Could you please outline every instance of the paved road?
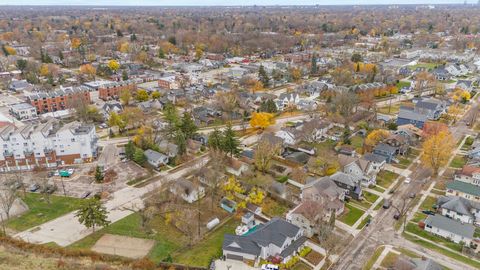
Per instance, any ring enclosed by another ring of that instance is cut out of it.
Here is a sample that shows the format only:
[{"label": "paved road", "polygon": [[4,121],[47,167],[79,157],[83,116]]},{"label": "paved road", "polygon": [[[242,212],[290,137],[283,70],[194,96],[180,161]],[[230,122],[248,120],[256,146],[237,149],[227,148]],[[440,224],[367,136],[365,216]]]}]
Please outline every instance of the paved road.
[{"label": "paved road", "polygon": [[[427,251],[421,246],[404,239],[394,231],[393,226],[395,221],[392,216],[398,211],[392,207],[386,210],[380,210],[379,214],[374,218],[371,224],[358,234],[352,244],[345,248],[340,256],[341,260],[334,265],[332,269],[361,269],[368,259],[370,258],[377,247],[382,244],[389,244],[395,246],[401,246],[433,259],[442,264],[452,269],[475,269],[470,266],[452,259],[432,250]],[[402,184],[396,191],[390,199],[393,205],[400,205],[404,198],[413,192],[417,193],[422,189],[422,185],[428,185],[431,183],[423,183],[423,179],[425,178],[425,174],[417,170],[410,175],[412,182],[409,184]],[[475,103],[456,125],[450,127],[450,131],[457,140],[466,134],[471,134],[472,132],[464,122],[473,116],[474,111],[471,110],[477,110],[476,101]],[[416,162],[413,162],[406,170],[411,170]]]},{"label": "paved road", "polygon": [[[166,172],[162,172],[154,176],[155,181],[141,188],[126,187],[112,194],[112,198],[104,204],[109,213],[108,220],[114,222],[119,220],[131,214],[130,209],[137,209],[144,206],[142,197],[149,192],[158,188],[164,183],[177,179],[185,174],[189,173],[193,169],[197,169],[205,165],[208,160],[208,156],[203,156],[188,164],[182,168],[172,173]],[[44,244],[42,243],[54,242],[61,246],[67,246],[91,234],[92,230],[79,223],[74,212],[68,214],[26,231],[16,234],[15,237],[33,243]]]}]

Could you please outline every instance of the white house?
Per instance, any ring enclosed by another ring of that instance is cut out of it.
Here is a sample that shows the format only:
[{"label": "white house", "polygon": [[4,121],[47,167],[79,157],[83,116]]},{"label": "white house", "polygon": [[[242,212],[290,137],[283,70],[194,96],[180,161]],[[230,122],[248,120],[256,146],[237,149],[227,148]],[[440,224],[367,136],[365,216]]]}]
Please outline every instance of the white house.
[{"label": "white house", "polygon": [[476,225],[480,225],[480,203],[470,201],[461,197],[451,196],[453,197],[442,196],[437,199],[437,205],[442,215],[464,223],[472,224]]},{"label": "white house", "polygon": [[339,162],[341,166],[344,173],[351,175],[358,179],[361,179],[361,184],[365,186],[376,185],[376,176],[379,171],[377,166],[374,166],[373,163],[368,160],[361,158],[357,158],[341,154],[337,157],[339,158]]},{"label": "white house", "polygon": [[429,215],[425,221],[425,231],[429,232],[436,235],[449,239],[453,242],[458,243],[462,242],[469,246],[474,237],[475,228],[473,225],[464,223],[439,215]]},{"label": "white house", "polygon": [[28,103],[17,103],[19,104],[14,104],[10,106],[9,113],[13,116],[18,120],[32,120],[38,118],[37,112],[35,107]]},{"label": "white house", "polygon": [[174,181],[170,188],[170,192],[171,192],[176,195],[181,197],[181,198],[189,203],[192,203],[204,197],[205,195],[205,190],[203,186],[199,185],[195,185],[190,181],[186,179],[181,178]]},{"label": "white house", "polygon": [[283,110],[288,107],[295,106],[300,102],[300,95],[296,93],[282,93],[278,98],[276,103],[279,110]]},{"label": "white house", "polygon": [[222,248],[223,254],[227,259],[240,261],[247,260],[258,262],[262,259],[265,260],[272,256],[278,256],[283,264],[288,261],[302,249],[307,239],[303,234],[303,230],[297,226],[279,218],[272,218],[269,222],[259,225],[257,229],[248,235],[237,235],[225,234]]},{"label": "white house", "polygon": [[276,136],[282,139],[285,144],[292,145],[296,144],[297,140],[298,140],[297,133],[298,133],[297,130],[290,128],[282,128],[282,129],[276,132],[275,131],[275,136]]},{"label": "white house", "polygon": [[158,168],[162,166],[167,164],[169,162],[169,158],[168,156],[153,150],[149,149],[144,152],[145,157],[147,158],[147,162],[152,166],[155,168]]}]

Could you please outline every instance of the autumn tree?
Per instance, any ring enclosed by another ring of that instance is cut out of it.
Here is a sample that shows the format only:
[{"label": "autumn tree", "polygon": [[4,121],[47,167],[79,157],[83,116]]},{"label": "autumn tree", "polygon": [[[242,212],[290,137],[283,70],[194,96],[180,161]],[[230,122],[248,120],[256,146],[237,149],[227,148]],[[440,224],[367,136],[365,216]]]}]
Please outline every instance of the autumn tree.
[{"label": "autumn tree", "polygon": [[281,147],[282,147],[280,143],[273,143],[266,139],[261,139],[258,143],[255,149],[253,158],[254,160],[255,168],[265,174],[270,168],[270,163],[272,159],[276,156],[281,154]]},{"label": "autumn tree", "polygon": [[122,89],[119,94],[119,98],[121,101],[123,105],[127,106],[129,103],[132,97],[130,90],[126,89]]},{"label": "autumn tree", "polygon": [[113,72],[115,72],[120,68],[120,64],[115,60],[110,60],[107,65],[109,69]]},{"label": "autumn tree", "polygon": [[452,96],[452,98],[455,102],[459,102],[464,104],[468,102],[471,98],[470,92],[467,91],[459,88],[456,88]]},{"label": "autumn tree", "polygon": [[369,148],[372,148],[380,142],[386,139],[390,136],[390,132],[388,130],[382,129],[376,129],[369,133],[366,138],[365,141],[364,145]]},{"label": "autumn tree", "polygon": [[293,82],[297,82],[301,79],[302,75],[302,73],[300,69],[295,67],[290,69],[290,75]]},{"label": "autumn tree", "polygon": [[421,157],[422,163],[433,170],[433,175],[437,176],[441,167],[446,166],[455,149],[455,141],[451,133],[447,130],[444,130],[432,135],[426,139],[422,146],[423,153]]},{"label": "autumn tree", "polygon": [[135,97],[137,101],[142,102],[149,100],[149,95],[147,91],[143,89],[139,89],[136,93],[136,96]]},{"label": "autumn tree", "polygon": [[81,65],[79,69],[80,74],[86,75],[87,76],[92,79],[94,79],[96,74],[96,68],[94,67],[90,64],[83,64],[85,65]]},{"label": "autumn tree", "polygon": [[313,158],[308,161],[307,165],[310,171],[319,175],[324,176],[332,175],[340,169],[340,165],[336,157],[336,156],[329,152],[327,152],[318,157]]},{"label": "autumn tree", "polygon": [[271,125],[273,125],[275,122],[274,115],[270,113],[262,112],[258,112],[260,113],[253,112],[252,115],[250,122],[251,127],[255,128],[264,129]]}]

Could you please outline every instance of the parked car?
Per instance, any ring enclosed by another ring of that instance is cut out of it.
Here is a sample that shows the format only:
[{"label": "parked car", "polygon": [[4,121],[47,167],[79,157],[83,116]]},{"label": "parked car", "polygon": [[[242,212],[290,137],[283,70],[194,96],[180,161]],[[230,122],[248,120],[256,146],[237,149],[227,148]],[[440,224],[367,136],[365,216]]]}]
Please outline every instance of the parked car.
[{"label": "parked car", "polygon": [[385,200],[383,206],[384,209],[386,209],[390,208],[391,204],[392,203],[388,200]]},{"label": "parked car", "polygon": [[409,177],[408,177],[403,181],[407,184],[409,184],[411,182],[411,178]]},{"label": "parked car", "polygon": [[413,192],[409,194],[409,198],[413,199],[414,197],[415,199],[416,193]]},{"label": "parked car", "polygon": [[23,187],[24,185],[24,183],[20,181],[17,181],[13,182],[10,186],[14,189],[19,189]]},{"label": "parked car", "polygon": [[42,192],[44,193],[51,194],[52,194],[57,190],[57,186],[55,185],[49,185],[51,184],[47,185],[43,188]]},{"label": "parked car", "polygon": [[276,265],[270,264],[263,264],[261,267],[262,270],[277,270],[280,268]]},{"label": "parked car", "polygon": [[58,170],[57,170],[54,172],[54,176],[59,176],[60,175],[60,171]]},{"label": "parked car", "polygon": [[393,217],[395,220],[399,220],[400,216],[401,215],[397,213],[396,214],[395,213]]},{"label": "parked car", "polygon": [[40,186],[37,184],[35,183],[31,185],[30,186],[28,189],[30,192],[36,192],[39,188],[40,190]]},{"label": "parked car", "polygon": [[368,227],[369,226],[371,222],[371,218],[369,218],[366,223],[365,226],[366,227]]},{"label": "parked car", "polygon": [[66,171],[71,175],[73,174],[75,170],[72,168],[70,168]]},{"label": "parked car", "polygon": [[82,200],[83,199],[84,199],[88,198],[91,194],[93,192],[89,191],[87,191],[85,192],[81,195]]},{"label": "parked car", "polygon": [[47,175],[49,178],[55,176],[55,172],[53,171],[49,171]]},{"label": "parked car", "polygon": [[435,212],[434,212],[430,210],[423,210],[422,213],[429,215],[435,215]]}]

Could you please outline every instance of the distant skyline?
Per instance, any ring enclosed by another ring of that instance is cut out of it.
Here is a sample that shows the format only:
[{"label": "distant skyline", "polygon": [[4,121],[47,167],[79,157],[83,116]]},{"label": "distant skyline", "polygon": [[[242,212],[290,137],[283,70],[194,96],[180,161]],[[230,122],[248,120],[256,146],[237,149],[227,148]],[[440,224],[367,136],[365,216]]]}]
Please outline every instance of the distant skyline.
[{"label": "distant skyline", "polygon": [[[205,0],[201,1],[189,0],[18,0],[14,1],[8,0],[0,0],[0,5],[86,5],[109,6],[196,6],[235,6],[242,5],[246,6],[257,5],[381,5],[404,4],[463,4],[465,0],[325,0],[321,1],[307,0]],[[478,3],[478,0],[468,0],[467,3],[472,4]]]}]

